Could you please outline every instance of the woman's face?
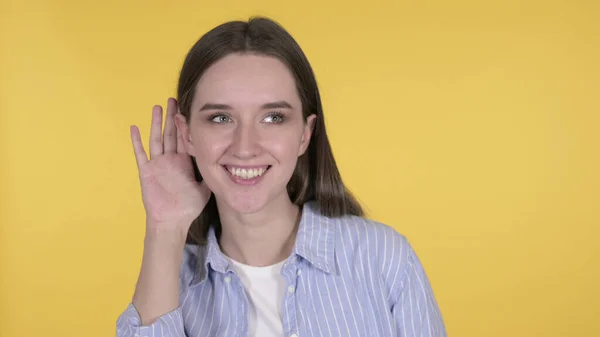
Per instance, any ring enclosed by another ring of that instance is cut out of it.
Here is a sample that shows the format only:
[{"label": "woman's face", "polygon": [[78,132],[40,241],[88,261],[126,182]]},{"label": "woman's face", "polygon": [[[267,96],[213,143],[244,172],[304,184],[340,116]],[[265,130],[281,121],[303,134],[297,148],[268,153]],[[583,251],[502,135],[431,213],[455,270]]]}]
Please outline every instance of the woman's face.
[{"label": "woman's face", "polygon": [[307,123],[303,120],[301,103],[292,74],[282,62],[272,57],[248,54],[231,54],[220,60],[207,69],[197,84],[190,112],[189,130],[184,123],[178,123],[186,141],[188,153],[196,158],[198,169],[220,204],[224,203],[235,211],[243,213],[254,213],[277,198],[288,198],[286,187],[293,173],[298,157],[306,151],[310,140],[315,115],[310,116]]}]

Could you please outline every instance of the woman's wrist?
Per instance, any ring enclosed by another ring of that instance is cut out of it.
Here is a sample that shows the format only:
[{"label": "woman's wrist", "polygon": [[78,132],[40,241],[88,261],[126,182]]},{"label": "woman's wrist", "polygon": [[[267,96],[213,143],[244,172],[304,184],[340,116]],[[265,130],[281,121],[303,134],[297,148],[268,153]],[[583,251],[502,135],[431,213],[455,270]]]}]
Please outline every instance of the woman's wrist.
[{"label": "woman's wrist", "polygon": [[172,223],[165,224],[147,221],[146,227],[145,242],[146,245],[161,245],[170,246],[183,249],[185,244],[189,227],[189,223],[185,226],[174,222]]}]

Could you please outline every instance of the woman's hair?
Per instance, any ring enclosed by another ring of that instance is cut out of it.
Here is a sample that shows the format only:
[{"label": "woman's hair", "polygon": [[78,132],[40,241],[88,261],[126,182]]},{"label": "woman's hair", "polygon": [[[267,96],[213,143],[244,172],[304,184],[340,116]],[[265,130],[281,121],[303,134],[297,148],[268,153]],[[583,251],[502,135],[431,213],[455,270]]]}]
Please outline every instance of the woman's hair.
[{"label": "woman's hair", "polygon": [[[299,158],[292,176],[287,185],[287,190],[291,200],[295,205],[301,206],[308,201],[315,201],[317,208],[322,215],[330,217],[339,217],[345,215],[364,215],[361,206],[344,185],[336,164],[326,132],[320,96],[315,76],[307,58],[301,48],[289,33],[275,21],[261,17],[254,17],[247,21],[231,21],[215,27],[200,38],[187,54],[180,74],[177,93],[180,111],[190,123],[190,111],[197,83],[202,75],[209,67],[222,58],[233,53],[249,53],[275,57],[285,64],[293,74],[302,105],[302,111],[304,122],[312,114],[316,115],[313,133],[307,151]],[[209,227],[213,225],[219,237],[221,231],[221,227],[214,193],[201,214],[191,225],[188,235],[188,243],[201,244],[205,242]],[[195,158],[192,158],[196,179],[200,182],[202,178],[197,168]]]}]

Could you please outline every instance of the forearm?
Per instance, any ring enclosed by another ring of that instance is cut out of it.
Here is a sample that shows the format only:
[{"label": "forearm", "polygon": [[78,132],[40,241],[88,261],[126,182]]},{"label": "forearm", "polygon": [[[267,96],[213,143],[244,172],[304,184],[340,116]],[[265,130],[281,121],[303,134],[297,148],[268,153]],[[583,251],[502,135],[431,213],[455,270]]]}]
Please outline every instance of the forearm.
[{"label": "forearm", "polygon": [[[176,309],[179,305],[179,285],[180,269],[185,241],[185,236],[179,233],[161,231],[147,230],[144,245],[144,250],[141,269],[132,302],[140,316],[142,325],[150,325],[159,317]],[[147,226],[147,228],[155,228],[158,226]]]}]

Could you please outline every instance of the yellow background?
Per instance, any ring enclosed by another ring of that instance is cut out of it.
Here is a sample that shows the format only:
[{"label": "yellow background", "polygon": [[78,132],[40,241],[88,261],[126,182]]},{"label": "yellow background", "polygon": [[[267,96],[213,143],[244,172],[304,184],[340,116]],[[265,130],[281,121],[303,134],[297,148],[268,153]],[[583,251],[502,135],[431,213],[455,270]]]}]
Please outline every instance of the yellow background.
[{"label": "yellow background", "polygon": [[600,336],[600,273],[598,240],[600,220],[600,9],[597,1],[368,1],[351,5],[348,1],[65,1],[2,1],[0,9],[0,201],[0,337],[57,336],[114,336],[116,319],[131,298],[141,258],[144,221],[136,169],[129,138],[129,124],[139,124],[145,140],[148,136],[151,107],[175,93],[178,72],[188,48],[207,30],[228,19],[245,19],[254,14],[269,15],[281,22],[301,44],[313,65],[321,87],[329,133],[344,179],[369,210],[368,216],[394,226],[412,242],[425,265],[451,336]]}]

